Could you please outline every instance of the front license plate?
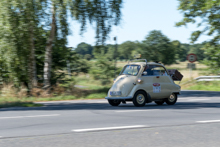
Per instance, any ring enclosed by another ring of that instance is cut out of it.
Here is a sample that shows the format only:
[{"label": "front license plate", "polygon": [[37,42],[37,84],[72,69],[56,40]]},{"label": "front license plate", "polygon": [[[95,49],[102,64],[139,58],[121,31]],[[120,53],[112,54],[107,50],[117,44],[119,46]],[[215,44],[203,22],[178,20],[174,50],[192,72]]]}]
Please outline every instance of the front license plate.
[{"label": "front license plate", "polygon": [[110,91],[110,95],[113,96],[117,96],[121,95],[121,91]]}]

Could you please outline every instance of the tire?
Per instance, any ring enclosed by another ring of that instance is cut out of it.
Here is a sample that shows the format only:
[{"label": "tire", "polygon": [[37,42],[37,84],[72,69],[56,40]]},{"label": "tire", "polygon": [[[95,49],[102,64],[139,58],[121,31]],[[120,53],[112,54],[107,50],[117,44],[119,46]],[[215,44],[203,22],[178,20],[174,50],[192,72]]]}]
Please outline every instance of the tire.
[{"label": "tire", "polygon": [[146,93],[142,91],[137,91],[139,92],[136,92],[133,98],[133,104],[137,107],[141,107],[145,106],[146,101],[147,97]]},{"label": "tire", "polygon": [[164,101],[165,100],[160,100],[162,101],[156,101],[154,102],[158,105],[163,105]]},{"label": "tire", "polygon": [[109,104],[112,106],[120,106],[118,105],[122,102],[119,100],[108,100]]},{"label": "tire", "polygon": [[177,94],[173,93],[174,94],[171,94],[169,98],[165,99],[165,102],[169,105],[174,105],[176,103],[177,99]]}]

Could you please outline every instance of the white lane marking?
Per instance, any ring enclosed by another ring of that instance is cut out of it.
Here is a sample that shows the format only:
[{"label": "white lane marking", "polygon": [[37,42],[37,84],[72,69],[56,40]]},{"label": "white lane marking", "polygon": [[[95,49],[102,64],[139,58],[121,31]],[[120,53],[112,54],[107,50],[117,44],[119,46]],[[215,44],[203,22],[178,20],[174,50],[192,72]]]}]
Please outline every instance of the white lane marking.
[{"label": "white lane marking", "polygon": [[202,101],[211,100],[209,99],[190,99],[188,100],[186,101]]},{"label": "white lane marking", "polygon": [[126,129],[139,128],[148,127],[145,125],[136,125],[132,126],[126,126],[112,127],[98,128],[93,128],[85,129],[81,129],[71,130],[74,132],[82,132],[97,131],[111,130]]},{"label": "white lane marking", "polygon": [[207,123],[220,122],[220,120],[208,120],[204,121],[195,121],[198,123]]},{"label": "white lane marking", "polygon": [[210,100],[210,97],[209,99],[205,98],[202,98],[198,99],[198,97],[192,97],[190,98],[178,98],[178,100],[188,100],[186,101],[191,100]]},{"label": "white lane marking", "polygon": [[39,117],[47,117],[54,116],[58,116],[61,114],[52,114],[50,115],[40,115],[26,116],[21,116],[7,117],[0,117],[0,119],[8,119],[21,118],[26,118]]},{"label": "white lane marking", "polygon": [[189,98],[178,98],[178,100],[187,100],[191,98]]},{"label": "white lane marking", "polygon": [[148,111],[156,111],[160,109],[153,109],[151,110],[126,110],[114,111],[118,113],[131,112],[135,112]]}]

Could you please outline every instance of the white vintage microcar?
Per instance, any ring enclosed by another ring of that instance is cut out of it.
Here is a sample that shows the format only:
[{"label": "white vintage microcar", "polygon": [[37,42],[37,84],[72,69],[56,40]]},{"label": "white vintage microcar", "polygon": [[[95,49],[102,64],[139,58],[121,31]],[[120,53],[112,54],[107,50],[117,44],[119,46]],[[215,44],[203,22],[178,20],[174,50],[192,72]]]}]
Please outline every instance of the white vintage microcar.
[{"label": "white vintage microcar", "polygon": [[121,103],[126,103],[126,101],[133,101],[133,104],[138,107],[143,106],[147,103],[154,101],[156,104],[161,105],[165,102],[169,105],[175,104],[177,100],[177,95],[180,94],[180,86],[174,83],[174,81],[167,69],[162,64],[153,62],[149,62],[145,59],[137,59],[140,60],[144,60],[144,62],[130,62],[126,65],[124,67],[119,75],[115,80],[113,84],[108,93],[108,97],[105,97],[108,101],[111,106],[117,106]]}]

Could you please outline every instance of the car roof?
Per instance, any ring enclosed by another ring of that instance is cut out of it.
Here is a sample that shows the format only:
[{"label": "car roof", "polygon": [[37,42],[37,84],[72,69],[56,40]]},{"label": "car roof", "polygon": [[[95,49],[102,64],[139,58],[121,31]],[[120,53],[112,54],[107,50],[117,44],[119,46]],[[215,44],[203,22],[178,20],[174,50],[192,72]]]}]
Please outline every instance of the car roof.
[{"label": "car roof", "polygon": [[139,65],[146,66],[146,64],[151,65],[157,65],[165,67],[164,66],[164,65],[159,63],[153,62],[146,62],[148,63],[144,62],[133,62],[126,64],[129,65]]}]

